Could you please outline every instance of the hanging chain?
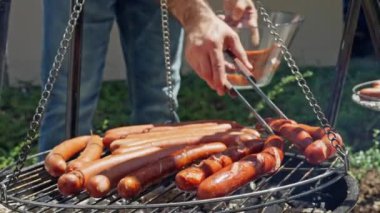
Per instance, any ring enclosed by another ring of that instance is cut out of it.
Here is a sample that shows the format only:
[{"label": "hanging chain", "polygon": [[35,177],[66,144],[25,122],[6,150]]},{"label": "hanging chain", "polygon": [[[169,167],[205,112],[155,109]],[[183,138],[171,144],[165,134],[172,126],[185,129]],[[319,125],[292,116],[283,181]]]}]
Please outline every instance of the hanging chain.
[{"label": "hanging chain", "polygon": [[72,12],[58,49],[51,68],[49,72],[49,76],[43,90],[37,107],[36,108],[35,113],[30,124],[29,129],[26,136],[24,144],[23,144],[14,169],[13,172],[9,178],[7,185],[8,186],[13,183],[17,180],[24,165],[28,155],[30,153],[32,144],[38,137],[38,133],[40,125],[41,120],[45,110],[45,108],[56,80],[60,71],[64,59],[70,44],[71,39],[79,18],[82,11],[85,0],[76,0],[76,2],[72,9]]},{"label": "hanging chain", "polygon": [[171,50],[170,37],[169,20],[169,16],[168,5],[167,0],[160,0],[161,18],[162,31],[163,45],[164,60],[166,73],[166,81],[168,89],[169,103],[169,108],[170,112],[174,117],[175,111],[174,88],[173,83],[173,79],[172,77],[173,73],[171,65]]},{"label": "hanging chain", "polygon": [[348,168],[348,152],[345,147],[340,145],[337,141],[337,136],[334,129],[330,124],[318,103],[318,102],[307,84],[307,83],[299,69],[293,57],[282,38],[279,35],[275,26],[271,21],[268,13],[260,1],[255,1],[258,5],[258,10],[260,14],[263,18],[263,20],[267,25],[270,30],[270,34],[274,36],[275,41],[278,42],[278,46],[281,48],[281,52],[286,62],[292,73],[295,77],[298,85],[301,89],[305,97],[312,109],[328,137],[330,141],[337,151],[340,156],[344,161],[345,164]]}]

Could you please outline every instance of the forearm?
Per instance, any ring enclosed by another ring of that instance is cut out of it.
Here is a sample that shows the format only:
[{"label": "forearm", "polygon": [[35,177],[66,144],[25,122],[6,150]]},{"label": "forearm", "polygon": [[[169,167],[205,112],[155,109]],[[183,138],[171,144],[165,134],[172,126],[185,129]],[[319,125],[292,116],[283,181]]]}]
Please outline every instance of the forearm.
[{"label": "forearm", "polygon": [[197,24],[201,23],[203,19],[205,19],[209,18],[214,15],[214,14],[211,8],[206,0],[168,0],[168,4],[169,10],[179,21],[184,28],[185,30],[192,27]]}]

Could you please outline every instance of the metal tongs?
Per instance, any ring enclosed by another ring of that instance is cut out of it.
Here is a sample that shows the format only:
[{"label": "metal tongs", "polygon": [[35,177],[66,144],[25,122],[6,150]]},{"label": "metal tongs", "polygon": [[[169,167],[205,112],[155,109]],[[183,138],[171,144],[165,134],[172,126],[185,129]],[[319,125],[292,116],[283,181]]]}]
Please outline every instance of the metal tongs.
[{"label": "metal tongs", "polygon": [[[257,86],[256,81],[253,77],[249,70],[242,62],[242,61],[235,56],[229,51],[226,51],[226,53],[227,57],[231,59],[235,64],[237,67],[237,72],[242,74],[248,81],[249,83],[253,88],[255,92],[259,94],[264,101],[271,109],[275,111],[276,114],[282,118],[287,119],[288,119],[286,115],[271,101],[261,89]],[[260,124],[263,126],[267,133],[271,135],[274,134],[273,130],[263,118],[252,106],[247,100],[239,91],[237,88],[230,84],[226,86],[231,94],[235,94],[253,114]]]}]

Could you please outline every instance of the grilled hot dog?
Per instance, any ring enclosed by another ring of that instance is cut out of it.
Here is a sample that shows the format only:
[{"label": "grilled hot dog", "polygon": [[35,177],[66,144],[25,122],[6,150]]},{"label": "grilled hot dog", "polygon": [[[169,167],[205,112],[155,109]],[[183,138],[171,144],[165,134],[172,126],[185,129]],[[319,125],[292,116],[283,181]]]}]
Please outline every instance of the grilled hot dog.
[{"label": "grilled hot dog", "polygon": [[49,153],[45,159],[44,166],[46,170],[50,175],[54,177],[58,177],[65,173],[66,169],[67,169],[67,165],[66,161],[85,148],[91,136],[81,136],[66,140],[54,147],[50,153]]},{"label": "grilled hot dog", "polygon": [[251,153],[255,153],[261,151],[263,147],[263,140],[259,139],[248,141],[240,144],[240,145],[230,147],[222,153],[214,155],[207,159],[203,160],[200,164],[192,166],[181,171],[177,173],[175,179],[177,187],[183,190],[192,190],[196,189],[201,182],[206,178],[211,175],[215,173],[224,167],[229,165],[247,155]]},{"label": "grilled hot dog", "polygon": [[258,177],[268,173],[276,171],[280,166],[284,156],[282,151],[284,140],[277,136],[272,136],[265,142],[264,149],[261,153],[248,155],[240,160],[231,164],[205,179],[198,187],[197,194],[198,199],[205,199],[224,196],[230,194],[241,186]]},{"label": "grilled hot dog", "polygon": [[130,198],[135,196],[141,192],[146,187],[160,179],[165,177],[173,172],[186,166],[190,164],[196,160],[204,158],[216,153],[219,153],[223,151],[227,148],[223,143],[217,142],[188,147],[183,150],[178,151],[158,161],[148,165],[138,170],[123,178],[119,183],[117,188],[120,196],[126,198]]},{"label": "grilled hot dog", "polygon": [[68,172],[81,168],[85,163],[90,162],[96,160],[100,158],[103,152],[104,147],[103,142],[101,137],[97,135],[92,135],[89,139],[85,148],[76,159],[68,163],[67,167],[66,172]]},{"label": "grilled hot dog", "polygon": [[85,186],[90,178],[102,172],[107,170],[111,172],[120,173],[119,169],[136,169],[146,164],[159,159],[173,152],[181,147],[172,147],[167,149],[163,149],[158,147],[150,147],[131,153],[122,154],[118,155],[111,155],[89,163],[85,164],[82,168],[72,171],[61,176],[58,180],[58,188],[60,192],[64,195],[69,195],[77,193],[81,191]]}]

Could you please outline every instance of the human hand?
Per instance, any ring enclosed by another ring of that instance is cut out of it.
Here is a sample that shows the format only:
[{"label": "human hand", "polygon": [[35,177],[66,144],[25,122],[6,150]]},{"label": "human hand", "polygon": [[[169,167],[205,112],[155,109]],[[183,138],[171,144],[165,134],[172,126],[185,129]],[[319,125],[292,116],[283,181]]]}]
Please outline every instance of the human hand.
[{"label": "human hand", "polygon": [[206,0],[169,0],[169,9],[172,13],[181,23],[185,31],[186,35],[185,55],[189,64],[200,77],[206,81],[210,88],[214,89],[220,95],[224,95],[229,84],[226,74],[226,66],[230,69],[234,69],[234,66],[227,62],[224,58],[224,51],[226,50],[230,51],[233,55],[239,59],[251,70],[252,66],[249,62],[244,49],[236,32],[227,24],[222,19],[218,18],[209,6]]},{"label": "human hand", "polygon": [[253,4],[252,0],[224,0],[223,6],[225,15],[223,19],[229,26],[237,27],[241,26],[250,27],[251,31],[251,40],[253,45],[258,45],[259,41],[259,33],[257,28],[258,24],[258,16],[257,11],[254,4]]},{"label": "human hand", "polygon": [[194,70],[202,79],[206,81],[210,88],[216,90],[219,95],[224,95],[226,91],[226,86],[228,83],[225,70],[226,66],[230,68],[234,66],[230,64],[224,59],[224,50],[228,50],[243,62],[248,68],[252,69],[252,66],[249,62],[239,38],[236,32],[222,20],[212,13],[193,24],[185,27],[186,35],[185,55],[188,62]]}]

